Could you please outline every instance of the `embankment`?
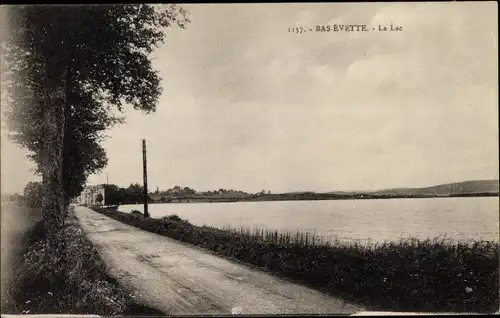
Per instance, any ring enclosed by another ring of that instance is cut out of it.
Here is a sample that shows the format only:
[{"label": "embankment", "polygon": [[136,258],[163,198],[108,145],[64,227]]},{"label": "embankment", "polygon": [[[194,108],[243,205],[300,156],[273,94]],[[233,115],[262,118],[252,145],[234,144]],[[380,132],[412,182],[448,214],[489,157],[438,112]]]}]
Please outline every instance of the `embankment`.
[{"label": "embankment", "polygon": [[[131,297],[129,292],[112,279],[107,276],[105,265],[91,243],[80,229],[71,210],[66,225],[59,233],[47,233],[40,221],[31,226],[22,237],[17,247],[16,255],[11,255],[10,267],[11,277],[6,292],[9,296],[8,300],[2,303],[2,314],[57,314],[132,315],[152,315],[161,316],[166,314],[139,304]],[[58,239],[59,246],[55,247],[47,243],[49,237]],[[31,208],[23,207],[16,209],[26,211]]]},{"label": "embankment", "polygon": [[9,288],[15,280],[16,276],[13,269],[16,268],[22,247],[23,239],[32,228],[41,218],[41,214],[39,210],[22,208],[20,205],[13,202],[2,202],[0,211],[1,217],[1,294],[1,305],[2,309],[11,304],[12,302],[11,288]]},{"label": "embankment", "polygon": [[464,242],[458,243],[442,239],[431,239],[427,240],[407,239],[399,242],[370,245],[343,242],[318,244],[319,239],[303,235],[281,235],[276,232],[266,231],[223,230],[209,227],[197,227],[175,216],[166,217],[162,219],[153,219],[109,209],[93,208],[98,212],[127,224],[177,240],[210,250],[221,256],[238,260],[267,270],[273,273],[346,299],[357,300],[376,310],[432,312],[495,312],[499,305],[499,283],[498,270],[499,244],[495,242]]}]

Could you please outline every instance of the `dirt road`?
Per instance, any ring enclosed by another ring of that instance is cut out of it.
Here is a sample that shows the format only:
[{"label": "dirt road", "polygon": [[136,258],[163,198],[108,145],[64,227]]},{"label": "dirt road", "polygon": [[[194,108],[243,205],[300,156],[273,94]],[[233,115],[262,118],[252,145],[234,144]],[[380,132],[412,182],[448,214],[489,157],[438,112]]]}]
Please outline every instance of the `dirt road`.
[{"label": "dirt road", "polygon": [[109,268],[109,274],[135,291],[138,298],[146,304],[159,309],[169,314],[272,314],[340,313],[349,314],[362,311],[362,308],[325,295],[319,292],[269,275],[263,272],[217,257],[206,251],[188,246],[168,238],[129,226],[86,208],[77,206],[74,211],[84,231],[95,245]]}]

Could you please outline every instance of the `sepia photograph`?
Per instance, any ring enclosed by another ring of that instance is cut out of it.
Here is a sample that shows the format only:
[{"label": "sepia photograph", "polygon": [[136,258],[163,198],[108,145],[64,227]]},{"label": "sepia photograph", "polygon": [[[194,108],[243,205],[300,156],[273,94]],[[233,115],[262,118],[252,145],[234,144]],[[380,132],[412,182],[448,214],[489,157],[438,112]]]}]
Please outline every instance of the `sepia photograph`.
[{"label": "sepia photograph", "polygon": [[1,68],[1,317],[49,315],[53,317],[280,315],[372,315],[495,314],[500,312],[498,25],[498,3],[493,1],[447,2],[187,3],[40,5],[1,5],[0,10]]}]

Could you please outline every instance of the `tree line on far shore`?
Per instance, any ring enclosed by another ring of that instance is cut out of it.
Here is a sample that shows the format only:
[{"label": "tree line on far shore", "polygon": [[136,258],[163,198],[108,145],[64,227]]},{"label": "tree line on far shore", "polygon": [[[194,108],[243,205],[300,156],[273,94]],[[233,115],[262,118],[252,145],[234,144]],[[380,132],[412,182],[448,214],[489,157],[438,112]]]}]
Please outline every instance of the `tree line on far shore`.
[{"label": "tree line on far shore", "polygon": [[[248,193],[243,191],[230,189],[221,189],[209,191],[198,191],[189,187],[175,186],[166,190],[155,189],[156,191],[148,193],[149,202],[168,202],[174,199],[205,198],[203,197],[218,198],[230,197],[233,198],[246,198],[271,194],[271,192],[263,190],[257,193]],[[138,183],[132,183],[127,187],[120,187],[115,184],[103,184],[105,190],[104,203],[106,205],[140,204],[144,202],[143,186]],[[21,201],[32,207],[40,207],[42,203],[43,191],[43,186],[41,182],[28,182],[25,187],[22,195],[11,196],[11,201]]]},{"label": "tree line on far shore", "polygon": [[[208,197],[213,198],[222,198],[226,197],[237,198],[245,198],[267,194],[271,194],[271,192],[263,190],[257,193],[248,193],[243,191],[230,189],[223,189],[204,191],[198,191],[189,187],[175,186],[166,190],[159,190],[158,188],[153,192],[148,192],[148,202],[168,202],[177,199],[185,199],[204,198]],[[138,183],[134,183],[125,188],[120,187],[114,184],[107,184],[103,185],[105,189],[105,204],[108,205],[135,204],[144,203],[144,199],[143,186]]]}]

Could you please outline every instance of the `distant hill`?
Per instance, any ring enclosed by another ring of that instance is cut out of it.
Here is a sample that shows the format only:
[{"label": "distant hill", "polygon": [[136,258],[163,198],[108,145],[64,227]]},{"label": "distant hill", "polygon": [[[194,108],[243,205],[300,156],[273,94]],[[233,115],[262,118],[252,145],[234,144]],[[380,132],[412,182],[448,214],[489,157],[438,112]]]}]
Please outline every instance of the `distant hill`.
[{"label": "distant hill", "polygon": [[476,180],[445,184],[421,188],[397,188],[372,191],[338,191],[322,193],[318,193],[311,191],[300,191],[284,193],[245,193],[241,191],[216,191],[185,193],[181,192],[173,193],[162,193],[156,194],[150,193],[149,196],[153,202],[187,203],[216,202],[261,201],[280,201],[303,200],[341,200],[364,199],[416,198],[441,197],[465,197],[474,196],[478,197],[499,196],[499,180]]},{"label": "distant hill", "polygon": [[370,192],[365,192],[374,195],[431,195],[444,196],[461,194],[459,195],[488,193],[499,193],[499,180],[476,180],[474,181],[468,181],[445,184],[422,188],[399,188],[382,190]]}]

